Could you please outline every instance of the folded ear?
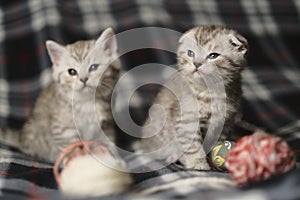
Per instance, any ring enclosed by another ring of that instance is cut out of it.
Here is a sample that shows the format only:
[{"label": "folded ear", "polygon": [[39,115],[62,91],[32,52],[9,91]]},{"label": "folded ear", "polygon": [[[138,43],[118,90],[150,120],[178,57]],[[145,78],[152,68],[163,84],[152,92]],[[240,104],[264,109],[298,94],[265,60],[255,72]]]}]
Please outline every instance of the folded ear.
[{"label": "folded ear", "polygon": [[188,41],[188,43],[193,43],[197,42],[195,40],[195,35],[194,37],[195,32],[194,29],[186,32],[179,38],[178,43],[180,44],[184,42]]},{"label": "folded ear", "polygon": [[66,50],[65,47],[64,47],[57,43],[51,40],[47,40],[46,43],[46,47],[51,60],[53,65],[55,66],[59,65],[58,64],[61,60]]},{"label": "folded ear", "polygon": [[110,26],[109,28],[105,29],[96,41],[96,46],[100,45],[104,47],[104,50],[108,52],[110,56],[111,55],[116,55],[117,53],[117,42],[114,31],[113,30]]},{"label": "folded ear", "polygon": [[230,34],[229,37],[229,41],[232,46],[239,51],[245,55],[247,54],[248,50],[248,43],[246,39],[247,38],[245,38],[241,35],[237,33],[235,34]]}]

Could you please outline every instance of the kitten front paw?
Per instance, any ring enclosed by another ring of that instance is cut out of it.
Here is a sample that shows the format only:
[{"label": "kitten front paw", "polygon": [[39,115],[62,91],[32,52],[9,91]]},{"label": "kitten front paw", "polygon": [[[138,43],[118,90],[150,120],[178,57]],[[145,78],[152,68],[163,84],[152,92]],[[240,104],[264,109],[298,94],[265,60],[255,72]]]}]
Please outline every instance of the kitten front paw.
[{"label": "kitten front paw", "polygon": [[206,159],[204,158],[192,159],[194,158],[190,158],[188,159],[179,159],[179,160],[185,167],[189,169],[202,170],[206,171],[211,170],[211,168]]}]

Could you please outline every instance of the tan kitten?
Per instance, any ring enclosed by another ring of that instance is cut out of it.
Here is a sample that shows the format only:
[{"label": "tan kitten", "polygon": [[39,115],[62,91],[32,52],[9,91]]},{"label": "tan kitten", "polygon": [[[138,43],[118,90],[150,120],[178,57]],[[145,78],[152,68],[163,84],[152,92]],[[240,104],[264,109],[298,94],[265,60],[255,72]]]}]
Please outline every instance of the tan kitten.
[{"label": "tan kitten", "polygon": [[[179,45],[177,54],[179,71],[170,81],[165,84],[170,88],[163,87],[158,94],[156,99],[153,105],[162,105],[165,111],[152,109],[149,112],[150,117],[146,123],[143,132],[143,139],[135,145],[135,149],[147,153],[153,152],[149,156],[171,162],[178,160],[188,168],[204,170],[210,169],[205,156],[207,152],[204,151],[203,142],[209,127],[212,131],[212,135],[217,134],[217,130],[220,129],[220,140],[228,137],[228,133],[234,123],[234,119],[240,108],[241,94],[241,73],[246,63],[246,55],[248,46],[245,38],[233,30],[211,25],[206,25],[193,28],[183,34],[179,41]],[[214,91],[216,87],[223,88],[224,92]],[[219,109],[224,103],[224,111]],[[222,82],[223,87],[216,86]],[[212,102],[217,103],[212,106]]]},{"label": "tan kitten", "polygon": [[46,46],[53,65],[53,80],[51,84],[41,92],[36,102],[32,115],[21,130],[8,130],[1,129],[1,138],[14,145],[22,151],[32,156],[54,162],[65,147],[71,143],[81,139],[88,140],[98,140],[105,141],[107,136],[113,143],[115,139],[115,135],[113,127],[113,120],[111,112],[111,97],[113,88],[119,77],[120,62],[118,58],[116,38],[112,29],[108,28],[101,34],[97,40],[79,41],[75,43],[65,46],[60,45],[53,41],[47,41]]}]

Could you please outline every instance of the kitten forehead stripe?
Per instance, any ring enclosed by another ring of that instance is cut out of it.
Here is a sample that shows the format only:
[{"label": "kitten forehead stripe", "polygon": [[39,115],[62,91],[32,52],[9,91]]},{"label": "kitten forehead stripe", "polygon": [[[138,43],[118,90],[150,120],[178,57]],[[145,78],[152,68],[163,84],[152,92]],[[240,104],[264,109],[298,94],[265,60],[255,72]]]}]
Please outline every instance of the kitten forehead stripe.
[{"label": "kitten forehead stripe", "polygon": [[196,40],[199,45],[204,45],[206,44],[213,39],[219,34],[225,33],[226,31],[226,29],[222,27],[213,25],[210,26],[208,25],[204,26],[201,26],[196,28],[195,34],[194,36]]},{"label": "kitten forehead stripe", "polygon": [[76,62],[82,63],[83,61],[87,56],[89,52],[90,51],[86,51],[86,49],[91,49],[93,45],[94,47],[95,42],[91,40],[92,41],[88,41],[82,42],[84,41],[79,41],[71,45],[68,45],[67,48],[69,49],[70,55]]}]

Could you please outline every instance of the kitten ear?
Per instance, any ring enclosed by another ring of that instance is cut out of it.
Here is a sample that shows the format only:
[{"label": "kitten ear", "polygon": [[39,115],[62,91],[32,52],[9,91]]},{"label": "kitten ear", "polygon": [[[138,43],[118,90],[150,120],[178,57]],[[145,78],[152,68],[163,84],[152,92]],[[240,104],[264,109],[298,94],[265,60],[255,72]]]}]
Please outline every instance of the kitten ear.
[{"label": "kitten ear", "polygon": [[117,42],[114,31],[113,30],[110,26],[109,28],[105,29],[103,32],[96,41],[96,46],[101,45],[105,46],[104,47],[104,50],[108,52],[110,56],[111,55],[116,55],[117,53]]},{"label": "kitten ear", "polygon": [[178,41],[179,44],[183,42],[183,40],[187,37],[184,35],[180,37]]},{"label": "kitten ear", "polygon": [[179,44],[184,42],[184,40],[188,40],[188,41],[193,43],[195,40],[194,34],[194,30],[190,30],[192,31],[189,31],[185,33],[179,38],[178,42]]},{"label": "kitten ear", "polygon": [[248,48],[248,44],[246,38],[245,38],[239,34],[230,34],[229,37],[229,41],[232,46],[245,55],[247,54]]},{"label": "kitten ear", "polygon": [[186,52],[188,49],[193,49],[195,48],[195,44],[197,44],[196,39],[195,41],[194,31],[192,30],[193,31],[189,31],[185,33],[179,38],[178,43],[177,54],[178,56],[182,53]]},{"label": "kitten ear", "polygon": [[51,40],[47,40],[46,43],[46,47],[49,55],[52,62],[52,64],[57,66],[66,50],[65,47],[64,47],[57,43]]}]

